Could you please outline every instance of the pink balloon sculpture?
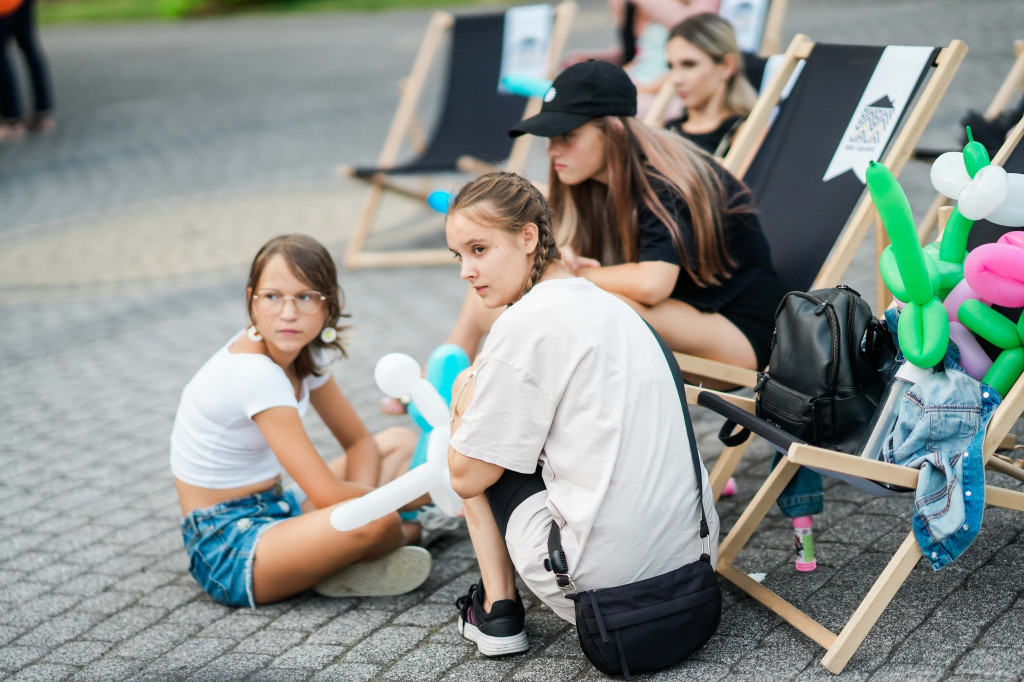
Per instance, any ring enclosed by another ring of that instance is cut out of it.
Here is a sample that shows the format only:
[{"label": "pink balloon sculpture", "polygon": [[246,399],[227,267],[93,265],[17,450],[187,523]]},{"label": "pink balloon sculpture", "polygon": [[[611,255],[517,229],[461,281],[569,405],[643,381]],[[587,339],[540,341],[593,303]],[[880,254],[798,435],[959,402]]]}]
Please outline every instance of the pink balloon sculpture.
[{"label": "pink balloon sculpture", "polygon": [[950,337],[960,348],[962,366],[969,375],[980,380],[990,368],[993,362],[970,331],[957,320],[957,313],[964,300],[976,299],[989,306],[996,305],[1015,308],[1024,306],[1024,232],[1018,231],[1005,234],[996,243],[981,245],[967,255],[964,265],[964,279],[948,294],[943,303],[950,318]]}]

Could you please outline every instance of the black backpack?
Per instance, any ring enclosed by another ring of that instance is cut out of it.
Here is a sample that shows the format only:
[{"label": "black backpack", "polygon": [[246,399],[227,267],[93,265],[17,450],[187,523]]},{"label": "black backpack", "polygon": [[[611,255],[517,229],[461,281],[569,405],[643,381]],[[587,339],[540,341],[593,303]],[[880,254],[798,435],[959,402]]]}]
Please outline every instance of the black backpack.
[{"label": "black backpack", "polygon": [[887,369],[894,367],[896,351],[894,342],[884,322],[874,317],[868,304],[850,287],[841,285],[834,288],[803,292],[790,292],[781,301],[775,316],[776,327],[767,371],[760,374],[756,392],[756,416],[811,444],[850,453],[855,451],[876,410],[885,386]]}]

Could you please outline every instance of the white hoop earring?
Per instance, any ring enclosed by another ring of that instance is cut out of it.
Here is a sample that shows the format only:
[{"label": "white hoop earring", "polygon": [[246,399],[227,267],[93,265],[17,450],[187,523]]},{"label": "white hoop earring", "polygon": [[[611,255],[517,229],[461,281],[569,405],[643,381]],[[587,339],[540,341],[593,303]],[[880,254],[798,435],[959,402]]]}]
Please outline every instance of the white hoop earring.
[{"label": "white hoop earring", "polygon": [[260,342],[263,338],[256,326],[253,324],[248,327],[247,331],[247,335],[249,339],[255,342]]},{"label": "white hoop earring", "polygon": [[335,327],[331,326],[327,326],[321,331],[320,338],[323,343],[328,344],[334,342],[337,338],[337,331]]}]

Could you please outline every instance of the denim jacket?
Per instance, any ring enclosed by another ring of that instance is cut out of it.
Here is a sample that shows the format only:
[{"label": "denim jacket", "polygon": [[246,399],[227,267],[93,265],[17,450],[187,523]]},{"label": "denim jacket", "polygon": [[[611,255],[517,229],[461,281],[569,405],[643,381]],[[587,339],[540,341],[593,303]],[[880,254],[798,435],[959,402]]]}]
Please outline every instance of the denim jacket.
[{"label": "denim jacket", "polygon": [[[883,448],[883,457],[890,463],[921,469],[916,492],[913,529],[921,551],[936,571],[959,557],[973,541],[980,528],[984,507],[985,479],[983,461],[983,445],[986,427],[1001,398],[995,390],[967,375],[959,364],[959,349],[951,342],[943,361],[944,370],[911,387],[901,403],[896,423]],[[888,310],[885,318],[894,334],[898,315],[895,310]]]}]

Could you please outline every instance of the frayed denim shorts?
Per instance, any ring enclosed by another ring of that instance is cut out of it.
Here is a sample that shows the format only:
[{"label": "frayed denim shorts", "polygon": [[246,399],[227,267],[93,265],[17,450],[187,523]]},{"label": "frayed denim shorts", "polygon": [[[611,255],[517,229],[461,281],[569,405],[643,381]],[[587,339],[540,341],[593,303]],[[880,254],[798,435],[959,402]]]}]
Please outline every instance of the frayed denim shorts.
[{"label": "frayed denim shorts", "polygon": [[206,508],[194,510],[182,519],[181,527],[185,549],[190,563],[189,570],[203,590],[215,600],[228,606],[256,606],[253,595],[253,559],[258,540],[264,532],[281,521],[301,514],[300,503],[294,491],[277,484],[265,492],[230,500]]}]

